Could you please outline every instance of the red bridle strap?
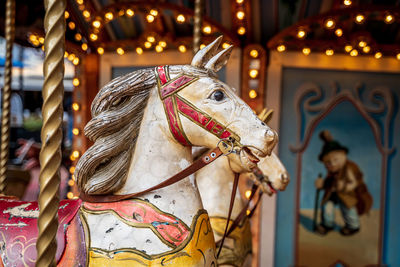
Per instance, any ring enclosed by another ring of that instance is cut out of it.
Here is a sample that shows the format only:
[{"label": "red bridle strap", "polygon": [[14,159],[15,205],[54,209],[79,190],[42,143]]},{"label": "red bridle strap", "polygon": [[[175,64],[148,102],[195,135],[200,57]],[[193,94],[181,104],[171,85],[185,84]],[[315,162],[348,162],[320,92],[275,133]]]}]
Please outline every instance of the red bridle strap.
[{"label": "red bridle strap", "polygon": [[240,138],[229,129],[204,112],[198,109],[192,104],[177,94],[178,92],[198,79],[197,77],[189,76],[185,74],[179,76],[171,80],[168,71],[168,66],[158,66],[156,69],[156,74],[158,81],[158,85],[159,95],[163,103],[165,111],[171,132],[175,139],[184,146],[190,146],[191,144],[184,132],[179,116],[181,114],[204,129],[218,137],[220,139],[225,139],[229,137],[233,138],[235,145],[241,146],[240,142]]}]

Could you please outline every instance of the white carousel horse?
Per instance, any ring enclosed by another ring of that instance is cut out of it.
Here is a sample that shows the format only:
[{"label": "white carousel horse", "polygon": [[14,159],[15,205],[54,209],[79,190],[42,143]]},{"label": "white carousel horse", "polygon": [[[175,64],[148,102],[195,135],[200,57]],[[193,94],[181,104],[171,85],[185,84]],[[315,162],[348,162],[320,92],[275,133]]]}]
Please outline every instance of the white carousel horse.
[{"label": "white carousel horse", "polygon": [[[167,178],[186,169],[192,162],[191,145],[213,148],[219,145],[224,152],[225,146],[230,146],[229,163],[234,172],[250,171],[258,161],[257,156],[264,157],[270,154],[277,140],[276,133],[263,123],[241,99],[237,97],[231,88],[217,79],[215,74],[228,60],[232,46],[217,53],[221,37],[194,55],[191,65],[173,66],[161,66],[154,69],[143,69],[115,79],[102,88],[92,104],[92,119],[85,128],[85,133],[94,143],[79,160],[75,174],[83,199],[96,201],[62,201],[59,209],[60,235],[57,252],[58,266],[158,266],[166,265],[177,266],[216,266],[215,244],[208,216],[203,207],[193,175],[167,187],[158,186]],[[36,235],[32,234],[36,224],[28,234],[25,226],[32,226],[37,219],[37,202],[19,202],[8,200],[0,203],[0,209],[7,218],[0,218],[0,248],[3,263],[17,265],[32,265],[36,256],[34,246]],[[223,152],[216,149],[200,160],[204,164],[214,160]],[[66,245],[59,244],[66,240]]]}]

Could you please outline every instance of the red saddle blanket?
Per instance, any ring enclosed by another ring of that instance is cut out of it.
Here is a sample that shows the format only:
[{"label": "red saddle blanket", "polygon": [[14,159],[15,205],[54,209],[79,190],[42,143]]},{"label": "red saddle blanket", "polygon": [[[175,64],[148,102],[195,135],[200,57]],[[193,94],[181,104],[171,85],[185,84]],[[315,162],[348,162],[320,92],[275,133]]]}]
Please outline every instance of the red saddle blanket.
[{"label": "red saddle blanket", "polygon": [[[0,248],[2,261],[5,266],[34,266],[37,257],[36,244],[38,233],[37,223],[39,214],[38,202],[30,202],[20,201],[10,198],[0,198]],[[66,235],[67,227],[76,214],[81,204],[81,199],[74,200],[62,200],[59,205],[58,216],[59,224],[57,234],[57,247],[56,258],[58,262],[63,254],[66,244]]]}]

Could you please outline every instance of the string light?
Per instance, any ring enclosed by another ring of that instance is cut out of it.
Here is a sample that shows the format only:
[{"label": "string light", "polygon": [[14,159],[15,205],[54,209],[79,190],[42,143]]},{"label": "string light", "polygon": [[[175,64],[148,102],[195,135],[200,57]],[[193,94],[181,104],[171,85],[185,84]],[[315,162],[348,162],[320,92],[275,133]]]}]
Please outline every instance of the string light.
[{"label": "string light", "polygon": [[246,211],[246,215],[250,215],[251,212],[248,208]]},{"label": "string light", "polygon": [[76,57],[72,60],[72,62],[74,65],[78,65],[80,60],[78,59],[80,58]]},{"label": "string light", "polygon": [[159,53],[163,51],[163,47],[159,45],[156,45],[155,49],[157,53]]},{"label": "string light", "polygon": [[79,86],[80,82],[78,78],[74,78],[73,80],[73,84],[75,87]]},{"label": "string light", "polygon": [[222,44],[222,48],[225,49],[229,47],[231,45],[229,43],[225,42]]},{"label": "string light", "polygon": [[303,30],[299,30],[297,33],[297,37],[300,39],[301,39],[305,38],[306,34],[307,33]]},{"label": "string light", "polygon": [[335,27],[335,21],[333,19],[329,19],[325,22],[325,26],[327,29],[331,29]]},{"label": "string light", "polygon": [[80,107],[78,103],[73,103],[72,105],[72,109],[75,111],[79,111]]},{"label": "string light", "polygon": [[187,50],[185,46],[186,45],[180,45],[178,48],[181,53],[185,53]]},{"label": "string light", "polygon": [[307,47],[305,47],[302,49],[302,53],[307,56],[311,53],[311,49]]},{"label": "string light", "polygon": [[162,47],[163,48],[165,48],[167,45],[168,44],[164,41],[159,41],[158,45]]},{"label": "string light", "polygon": [[158,15],[158,11],[155,9],[151,9],[149,13],[153,16],[156,17]]},{"label": "string light", "polygon": [[148,22],[148,23],[152,23],[155,19],[155,17],[154,16],[149,14],[149,15],[146,16],[146,18]]},{"label": "string light", "polygon": [[334,50],[332,49],[327,49],[325,52],[326,55],[328,56],[332,56],[334,54]]},{"label": "string light", "polygon": [[201,44],[200,47],[200,49],[204,48],[206,45],[205,44]]},{"label": "string light", "polygon": [[83,51],[87,51],[88,47],[89,46],[85,43],[84,42],[81,46],[81,47]]},{"label": "string light", "polygon": [[78,128],[73,128],[72,131],[73,135],[79,135],[80,132]]},{"label": "string light", "polygon": [[[68,184],[71,188],[75,183],[76,182],[72,179],[71,178],[68,182]],[[71,193],[72,193],[72,192],[71,191]]]},{"label": "string light", "polygon": [[365,17],[361,14],[358,14],[355,18],[356,23],[360,24],[364,22]]},{"label": "string light", "polygon": [[69,61],[73,61],[73,60],[75,57],[76,56],[72,53],[68,55],[68,59]]},{"label": "string light", "polygon": [[135,13],[134,12],[132,9],[127,9],[126,12],[126,14],[130,17],[134,16]]},{"label": "string light", "polygon": [[84,4],[83,3],[83,0],[76,0],[76,2],[80,5]]},{"label": "string light", "polygon": [[104,54],[104,48],[100,47],[97,48],[97,53],[100,55]]},{"label": "string light", "polygon": [[44,38],[43,37],[39,37],[39,40],[40,44],[44,44]]},{"label": "string light", "polygon": [[254,79],[255,78],[258,76],[258,70],[254,69],[250,69],[252,70],[249,70],[249,76]]},{"label": "string light", "polygon": [[282,44],[278,46],[277,49],[278,52],[284,52],[286,50],[286,46]]},{"label": "string light", "polygon": [[358,55],[358,51],[355,49],[354,49],[350,52],[350,56],[354,56],[353,57]]},{"label": "string light", "polygon": [[352,3],[352,1],[350,0],[344,0],[343,3],[345,6],[350,6]]},{"label": "string light", "polygon": [[239,35],[243,35],[247,32],[246,31],[245,27],[242,26],[238,28],[237,32]]},{"label": "string light", "polygon": [[73,174],[75,171],[75,167],[73,166],[72,165],[69,169],[70,174]]},{"label": "string light", "polygon": [[251,195],[251,190],[247,190],[246,189],[245,194],[246,199],[250,199]]},{"label": "string light", "polygon": [[74,30],[76,25],[75,24],[73,21],[71,21],[68,23],[68,27],[72,30]]},{"label": "string light", "polygon": [[150,48],[152,45],[150,42],[146,41],[144,44],[145,48]]},{"label": "string light", "polygon": [[69,54],[67,53],[69,52],[65,51],[64,56],[64,58],[67,58]]},{"label": "string light", "polygon": [[345,48],[344,48],[347,53],[348,51],[348,53],[354,48],[350,45],[345,45]]},{"label": "string light", "polygon": [[179,14],[176,18],[176,21],[179,23],[184,23],[186,19],[184,15],[183,14]]},{"label": "string light", "polygon": [[203,27],[203,33],[208,34],[210,34],[212,29],[211,28],[210,26],[207,26]]},{"label": "string light", "polygon": [[92,22],[92,25],[96,28],[100,28],[101,24],[102,23],[98,20],[96,20]]},{"label": "string light", "polygon": [[399,52],[396,56],[396,59],[399,60],[400,60],[400,54]]},{"label": "string light", "polygon": [[121,9],[120,11],[119,9],[118,15],[120,16],[124,16],[125,12],[125,11]]},{"label": "string light", "polygon": [[65,11],[64,15],[65,19],[69,18],[69,16],[70,16],[68,11]]},{"label": "string light", "polygon": [[236,0],[237,5],[238,4],[241,4],[245,1],[243,0]]},{"label": "string light", "polygon": [[88,10],[84,10],[83,12],[83,16],[86,18],[89,18],[90,16],[90,12]]},{"label": "string light", "polygon": [[112,12],[108,12],[105,14],[105,18],[108,20],[112,20],[114,16]]},{"label": "string light", "polygon": [[143,49],[141,47],[137,47],[136,49],[136,53],[139,55],[143,54]]},{"label": "string light", "polygon": [[257,97],[257,92],[254,90],[250,90],[249,92],[249,96],[252,100],[253,99]]},{"label": "string light", "polygon": [[155,42],[155,37],[153,36],[148,36],[147,39],[147,41],[152,43]]},{"label": "string light", "polygon": [[386,15],[384,20],[386,24],[391,24],[394,20],[394,19],[393,15],[389,14]]},{"label": "string light", "polygon": [[81,34],[80,33],[76,33],[75,35],[75,39],[76,41],[80,41],[82,38]]},{"label": "string light", "polygon": [[71,199],[75,196],[74,195],[72,192],[68,192],[67,194],[67,198],[70,199]]},{"label": "string light", "polygon": [[254,58],[257,58],[259,54],[257,50],[254,49],[250,51],[250,56]]},{"label": "string light", "polygon": [[335,30],[335,32],[336,36],[340,37],[344,34],[343,33],[342,29],[339,28]]},{"label": "string light", "polygon": [[80,154],[80,152],[76,150],[75,149],[72,153],[72,155],[75,159],[79,158]]},{"label": "string light", "polygon": [[98,36],[96,34],[92,33],[91,35],[90,33],[90,38],[92,41],[96,41],[98,38]]},{"label": "string light", "polygon": [[382,53],[380,52],[376,52],[374,56],[376,59],[380,59],[382,57]]},{"label": "string light", "polygon": [[366,46],[363,48],[363,52],[365,53],[369,53],[371,49],[370,46]]},{"label": "string light", "polygon": [[124,49],[120,47],[116,49],[117,54],[122,55],[125,53]]},{"label": "string light", "polygon": [[243,20],[245,16],[245,13],[243,11],[239,11],[236,13],[236,17],[240,20]]},{"label": "string light", "polygon": [[360,48],[361,47],[362,48],[366,46],[368,44],[364,41],[360,41],[358,44]]}]

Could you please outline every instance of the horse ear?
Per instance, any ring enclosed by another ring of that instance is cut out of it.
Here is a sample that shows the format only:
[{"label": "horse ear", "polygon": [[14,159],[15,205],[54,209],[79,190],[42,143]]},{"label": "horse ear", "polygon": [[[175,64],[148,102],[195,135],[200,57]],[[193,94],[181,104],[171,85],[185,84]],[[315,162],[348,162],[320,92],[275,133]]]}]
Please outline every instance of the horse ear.
[{"label": "horse ear", "polygon": [[209,69],[215,72],[218,72],[227,62],[233,49],[233,47],[232,45],[227,48],[223,50],[209,60],[205,66],[206,69]]},{"label": "horse ear", "polygon": [[210,58],[214,56],[222,40],[222,35],[221,35],[211,43],[196,53],[192,60],[191,65],[196,67],[203,68]]}]

